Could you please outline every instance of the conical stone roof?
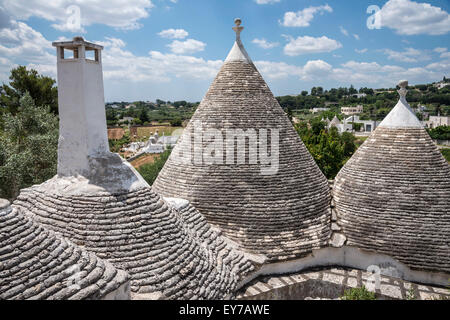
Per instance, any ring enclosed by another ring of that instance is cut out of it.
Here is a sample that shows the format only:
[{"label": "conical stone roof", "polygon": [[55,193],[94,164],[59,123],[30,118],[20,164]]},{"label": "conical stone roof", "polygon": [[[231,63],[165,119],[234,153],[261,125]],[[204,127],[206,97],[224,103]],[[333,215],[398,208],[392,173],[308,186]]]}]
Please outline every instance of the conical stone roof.
[{"label": "conical stone roof", "polygon": [[[239,19],[236,28],[237,39],[225,62],[196,111],[153,186],[155,191],[165,196],[188,199],[204,215],[208,221],[223,230],[226,236],[234,240],[247,250],[256,253],[264,254],[272,261],[289,259],[303,256],[318,248],[326,246],[330,233],[330,196],[327,180],[316,164],[272,93],[245,50],[239,36],[242,29]],[[277,170],[268,174],[261,171],[264,166],[261,156],[264,144],[252,150],[249,138],[243,147],[232,141],[230,152],[228,141],[229,133],[234,132],[239,138],[254,130],[260,143],[264,133],[263,128],[267,130],[268,141],[266,150],[273,151],[279,162]],[[208,131],[224,141],[224,147],[214,151],[214,155],[218,155],[214,162],[206,163],[204,151],[208,149]],[[245,161],[238,162],[238,153],[245,148]],[[196,140],[203,137],[199,150]],[[280,136],[273,138],[273,132],[278,130]],[[258,153],[257,161],[249,160]],[[278,141],[279,150],[275,150]]]},{"label": "conical stone roof", "polygon": [[329,124],[331,125],[329,126],[334,126],[332,125],[336,126],[340,124],[341,124],[340,120],[338,119],[336,115],[334,117]]},{"label": "conical stone roof", "polygon": [[403,81],[399,92],[401,96],[400,101],[336,176],[334,191],[334,196],[338,220],[347,238],[347,245],[353,246],[390,255],[414,269],[450,272],[450,253],[449,244],[450,224],[450,167],[410,108],[405,98],[407,81]]},{"label": "conical stone roof", "polygon": [[114,193],[99,189],[81,178],[60,178],[56,177],[42,184],[22,190],[14,205],[43,226],[56,232],[130,274],[132,298],[171,299],[223,299],[233,292],[237,285],[247,273],[254,270],[254,266],[241,251],[235,250],[233,246],[206,222],[203,216],[186,201],[167,202],[148,188],[141,188],[130,192]]},{"label": "conical stone roof", "polygon": [[55,300],[78,299],[130,299],[129,277],[127,273],[117,269],[110,263],[98,258],[94,255],[62,238],[38,224],[17,210],[10,207],[9,202],[0,199],[0,300],[49,299]]}]

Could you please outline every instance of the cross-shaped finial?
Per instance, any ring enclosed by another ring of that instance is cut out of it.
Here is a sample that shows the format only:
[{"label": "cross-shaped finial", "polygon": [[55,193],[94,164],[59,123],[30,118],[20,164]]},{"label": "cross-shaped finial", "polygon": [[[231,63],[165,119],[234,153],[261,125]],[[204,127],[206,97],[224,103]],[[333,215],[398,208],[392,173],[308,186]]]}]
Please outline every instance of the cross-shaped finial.
[{"label": "cross-shaped finial", "polygon": [[244,28],[240,26],[242,22],[240,18],[236,18],[235,21],[236,26],[234,28],[233,26],[233,30],[236,32],[236,40],[239,41],[240,41],[240,34]]},{"label": "cross-shaped finial", "polygon": [[408,85],[408,81],[406,80],[401,80],[400,82],[399,80],[398,86],[400,87],[400,91],[399,89],[398,92],[401,98],[406,98],[406,95],[408,91],[406,88]]}]

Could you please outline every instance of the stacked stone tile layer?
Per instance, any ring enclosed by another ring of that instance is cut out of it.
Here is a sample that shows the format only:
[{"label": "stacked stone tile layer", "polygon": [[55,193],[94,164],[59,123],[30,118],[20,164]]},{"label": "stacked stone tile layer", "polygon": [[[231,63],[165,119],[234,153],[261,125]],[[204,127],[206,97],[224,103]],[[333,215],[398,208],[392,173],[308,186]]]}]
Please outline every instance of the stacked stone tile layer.
[{"label": "stacked stone tile layer", "polygon": [[101,299],[123,286],[128,286],[129,277],[127,273],[117,269],[110,263],[97,258],[93,253],[89,253],[85,250],[71,243],[36,223],[17,210],[5,205],[6,201],[0,201],[0,262],[0,299],[16,300],[33,299],[72,299],[76,300],[83,299]]}]

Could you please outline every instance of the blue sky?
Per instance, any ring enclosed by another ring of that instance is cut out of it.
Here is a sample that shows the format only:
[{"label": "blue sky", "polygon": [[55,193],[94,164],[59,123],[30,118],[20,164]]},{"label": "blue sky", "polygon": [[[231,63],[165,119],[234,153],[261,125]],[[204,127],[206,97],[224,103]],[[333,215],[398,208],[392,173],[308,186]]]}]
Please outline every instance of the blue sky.
[{"label": "blue sky", "polygon": [[[241,17],[245,29],[241,36],[248,53],[268,83],[275,95],[297,94],[314,86],[333,87],[346,86],[393,87],[399,79],[407,79],[413,84],[437,81],[450,74],[450,2],[446,0],[423,1],[419,0],[330,0],[326,1],[286,0],[117,0],[104,1],[92,0],[58,1],[26,0],[0,0],[0,81],[6,82],[10,68],[19,64],[30,66],[45,74],[56,77],[55,49],[50,46],[52,41],[71,38],[76,35],[81,35],[90,41],[98,42],[106,46],[103,53],[105,90],[106,101],[156,100],[154,99],[200,101],[232,46],[235,36],[232,30],[234,18]],[[370,5],[379,6],[374,20],[367,27],[367,20],[374,12],[366,13]],[[80,13],[79,25],[76,18],[78,8]]]}]

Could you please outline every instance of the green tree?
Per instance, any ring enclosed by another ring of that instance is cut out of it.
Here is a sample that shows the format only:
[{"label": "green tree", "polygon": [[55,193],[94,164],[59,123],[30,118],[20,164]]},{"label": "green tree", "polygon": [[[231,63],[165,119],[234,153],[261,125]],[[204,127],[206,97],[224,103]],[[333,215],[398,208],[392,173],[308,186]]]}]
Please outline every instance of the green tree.
[{"label": "green tree", "polygon": [[182,120],[179,118],[177,118],[170,121],[171,126],[176,127],[178,127],[182,125]]},{"label": "green tree", "polygon": [[57,164],[58,126],[58,121],[57,116],[50,112],[50,107],[42,107],[36,106],[30,94],[26,93],[20,100],[15,114],[7,113],[2,116],[4,130],[0,136],[0,197],[13,200],[18,194],[20,189],[44,182],[52,177],[56,174]]},{"label": "green tree", "polygon": [[49,106],[50,110],[56,115],[58,112],[58,94],[55,80],[47,76],[39,75],[37,71],[33,69],[27,70],[25,66],[20,66],[11,70],[10,81],[9,85],[4,83],[1,87],[0,106],[6,108],[11,113],[15,114],[20,104],[20,99],[27,91],[37,106]]},{"label": "green tree", "polygon": [[139,113],[139,119],[141,122],[143,124],[149,121],[150,120],[147,112],[145,109],[141,109]]},{"label": "green tree", "polygon": [[450,140],[450,126],[438,126],[438,127],[431,129],[427,129],[427,130],[429,134],[432,139],[441,140]]},{"label": "green tree", "polygon": [[334,179],[334,178],[346,162],[353,154],[356,150],[355,138],[352,133],[346,132],[340,135],[335,127],[328,129],[326,129],[324,122],[320,120],[320,117],[311,119],[309,127],[305,121],[295,126],[297,131],[308,150],[311,154],[321,170],[328,179]]}]

